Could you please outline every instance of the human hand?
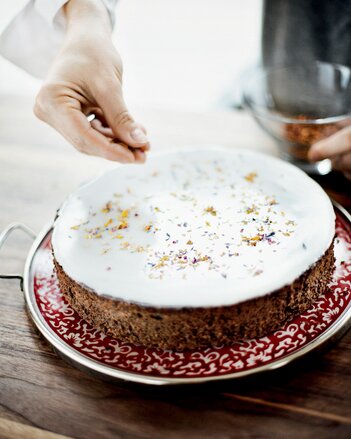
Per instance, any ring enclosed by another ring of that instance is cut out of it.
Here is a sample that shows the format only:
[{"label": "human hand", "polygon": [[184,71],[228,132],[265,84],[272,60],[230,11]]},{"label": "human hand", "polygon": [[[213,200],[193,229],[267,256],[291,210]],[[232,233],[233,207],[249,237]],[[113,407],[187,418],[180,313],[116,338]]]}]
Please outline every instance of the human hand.
[{"label": "human hand", "polygon": [[332,135],[312,145],[309,151],[308,156],[311,161],[317,161],[329,158],[332,162],[333,169],[343,172],[346,178],[351,179],[351,124]]},{"label": "human hand", "polygon": [[[122,62],[111,41],[111,28],[105,6],[98,0],[70,0],[65,7],[67,22],[67,30],[64,43],[51,68],[47,78],[37,97],[34,110],[37,117],[50,125],[63,135],[75,148],[84,153],[99,156],[124,163],[145,162],[145,153],[149,148],[149,142],[147,138],[145,128],[134,120],[128,111],[122,95]],[[95,119],[90,123],[86,116],[95,113]]]}]

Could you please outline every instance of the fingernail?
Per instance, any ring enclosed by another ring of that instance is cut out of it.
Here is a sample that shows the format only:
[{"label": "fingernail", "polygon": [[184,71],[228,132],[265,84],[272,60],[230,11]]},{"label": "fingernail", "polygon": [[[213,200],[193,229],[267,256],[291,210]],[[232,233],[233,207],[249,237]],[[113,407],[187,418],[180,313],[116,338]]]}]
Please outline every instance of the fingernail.
[{"label": "fingernail", "polygon": [[148,141],[148,139],[144,132],[139,128],[136,128],[131,131],[131,136],[133,140],[139,143],[147,143]]}]

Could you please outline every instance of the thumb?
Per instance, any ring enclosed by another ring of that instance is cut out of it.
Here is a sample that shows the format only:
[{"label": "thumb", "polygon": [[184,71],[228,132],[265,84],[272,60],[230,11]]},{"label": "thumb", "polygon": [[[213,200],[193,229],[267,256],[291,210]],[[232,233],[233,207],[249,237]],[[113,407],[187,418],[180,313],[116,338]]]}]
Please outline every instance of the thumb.
[{"label": "thumb", "polygon": [[144,127],[135,121],[129,112],[124,101],[121,86],[117,81],[114,81],[112,85],[111,83],[97,94],[96,100],[101,109],[108,124],[117,138],[128,146],[135,148],[149,149],[149,142]]}]

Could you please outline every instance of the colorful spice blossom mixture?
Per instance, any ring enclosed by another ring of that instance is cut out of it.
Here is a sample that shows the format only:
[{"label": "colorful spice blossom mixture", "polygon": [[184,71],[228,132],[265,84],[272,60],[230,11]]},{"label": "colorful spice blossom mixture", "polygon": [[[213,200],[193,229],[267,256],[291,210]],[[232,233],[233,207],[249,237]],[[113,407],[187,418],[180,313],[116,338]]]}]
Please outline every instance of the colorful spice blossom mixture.
[{"label": "colorful spice blossom mixture", "polygon": [[[97,209],[91,210],[86,218],[71,226],[72,233],[81,233],[86,241],[99,242],[102,258],[110,252],[123,251],[141,254],[144,273],[151,279],[162,279],[177,272],[185,280],[190,272],[197,271],[205,276],[211,272],[225,279],[230,278],[230,272],[233,265],[243,272],[243,277],[248,275],[259,276],[264,272],[264,260],[263,256],[266,252],[275,253],[283,241],[292,238],[297,226],[295,218],[290,217],[280,207],[274,195],[264,193],[260,186],[260,176],[253,170],[234,180],[217,162],[213,161],[210,169],[198,166],[190,176],[178,162],[172,166],[172,177],[175,190],[165,190],[161,187],[142,198],[138,194],[137,189],[128,189],[122,193],[114,193],[113,197]],[[148,178],[148,183],[157,181],[162,171],[153,171]],[[262,254],[262,258],[250,258],[250,254]],[[106,265],[107,271],[119,268]]]},{"label": "colorful spice blossom mixture", "polygon": [[[335,123],[321,124],[320,125],[316,124],[302,123],[304,124],[286,124],[284,128],[284,137],[290,142],[296,144],[290,148],[289,152],[298,159],[307,160],[307,155],[310,146],[318,141],[330,136],[338,131],[341,127]],[[314,118],[304,115],[300,115],[295,118],[304,122]]]}]

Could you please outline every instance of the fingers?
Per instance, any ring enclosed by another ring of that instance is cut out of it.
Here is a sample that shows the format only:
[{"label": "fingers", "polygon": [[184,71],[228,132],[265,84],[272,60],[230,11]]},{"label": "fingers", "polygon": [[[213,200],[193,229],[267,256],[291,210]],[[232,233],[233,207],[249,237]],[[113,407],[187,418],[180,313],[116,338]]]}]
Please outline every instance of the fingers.
[{"label": "fingers", "polygon": [[140,164],[144,163],[146,159],[146,155],[144,151],[140,149],[134,149],[133,151],[136,163],[140,163]]},{"label": "fingers", "polygon": [[[104,117],[102,114],[101,110],[94,112],[99,115],[99,116],[94,119],[90,122],[91,125],[94,129],[110,139],[114,139],[114,134],[110,127],[105,126],[107,121],[104,121]],[[136,163],[144,163],[146,160],[146,156],[145,151],[149,150],[149,144],[144,147],[136,148],[129,148],[132,153],[133,153]],[[114,143],[118,143],[128,149],[128,146],[119,142],[115,139]],[[145,133],[146,132],[145,128],[141,127]]]},{"label": "fingers", "polygon": [[[144,145],[140,148],[144,151],[149,151],[150,149],[150,143],[148,140],[147,144]],[[147,131],[145,127],[143,125],[139,124],[139,125],[141,129],[144,133],[146,136],[147,138]]]},{"label": "fingers", "polygon": [[337,170],[342,171],[351,172],[351,151],[350,153],[342,154],[332,159],[332,164],[334,169]]},{"label": "fingers", "polygon": [[331,158],[337,155],[345,153],[351,150],[351,126],[347,126],[349,127],[344,128],[331,136],[316,143],[311,147],[308,156],[311,161],[317,161],[322,160],[326,158]]},{"label": "fingers", "polygon": [[48,123],[59,132],[79,151],[89,155],[94,155],[103,157],[107,159],[124,163],[132,163],[136,161],[136,158],[132,151],[131,151],[123,145],[113,142],[111,138],[106,137],[92,126],[80,109],[79,103],[73,101],[66,102],[66,105],[62,105],[53,112],[51,108],[46,108],[41,105],[36,105],[34,109],[35,113],[39,119],[43,120]]},{"label": "fingers", "polygon": [[[81,152],[91,155],[101,156],[109,160],[118,161],[122,163],[131,163],[135,161],[134,153],[124,146],[118,143],[114,143],[111,138],[106,137],[100,132],[94,129],[82,113],[78,110],[70,110],[60,115],[60,129],[62,134]],[[65,130],[61,130],[63,126]]]},{"label": "fingers", "polygon": [[[93,120],[89,122],[84,112],[89,112],[89,105],[81,103],[74,91],[54,85],[47,85],[43,87],[38,96],[34,108],[34,112],[38,118],[49,124],[60,133],[78,150],[86,154],[99,156],[107,159],[124,163],[142,163],[146,160],[145,151],[149,149],[149,144],[140,144],[138,147],[132,146],[120,140],[120,137],[116,138],[115,131],[110,128],[102,110],[98,108],[94,108],[94,113],[97,117]],[[138,127],[145,137],[146,131],[140,124]]]},{"label": "fingers", "polygon": [[331,136],[313,145],[309,152],[309,159],[313,161],[318,161],[329,157],[332,161],[332,165],[333,169],[343,172],[347,179],[351,180],[351,126],[347,126]]},{"label": "fingers", "polygon": [[109,127],[104,126],[102,122],[98,119],[97,118],[90,122],[90,123],[93,128],[104,136],[112,140],[113,141],[114,138],[114,144],[118,144],[128,149],[133,153],[135,160],[136,163],[144,163],[146,159],[146,156],[145,151],[149,149],[149,148],[148,144],[144,149],[143,147],[139,148],[131,148],[124,144],[117,141],[117,143],[113,132]]},{"label": "fingers", "polygon": [[106,137],[108,137],[112,139],[114,138],[114,134],[111,128],[104,126],[102,122],[97,118],[90,122],[91,126],[97,131],[99,132]]},{"label": "fingers", "polygon": [[140,124],[136,123],[128,111],[123,98],[121,87],[117,80],[113,79],[112,81],[106,81],[102,86],[98,86],[96,92],[96,99],[103,112],[108,124],[117,138],[130,147],[137,148],[149,149],[149,141],[146,134],[146,130]]}]

